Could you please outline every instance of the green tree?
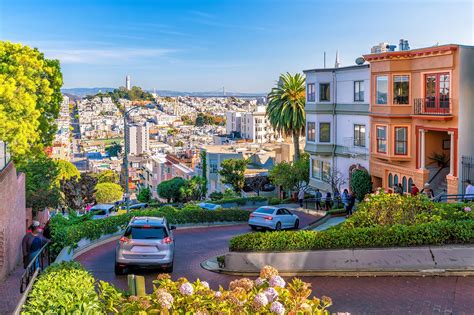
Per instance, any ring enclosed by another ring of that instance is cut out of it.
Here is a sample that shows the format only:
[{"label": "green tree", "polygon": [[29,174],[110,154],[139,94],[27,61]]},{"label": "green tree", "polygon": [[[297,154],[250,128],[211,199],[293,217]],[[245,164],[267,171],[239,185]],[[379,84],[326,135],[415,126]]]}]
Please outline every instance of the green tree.
[{"label": "green tree", "polygon": [[60,105],[62,98],[60,90],[62,83],[62,76],[58,60],[46,60],[43,54],[37,50],[24,45],[1,41],[0,43],[0,139],[8,143],[14,160],[19,164],[37,155],[41,155],[44,147],[50,145],[56,132],[57,128],[54,122],[58,118]]},{"label": "green tree", "polygon": [[309,182],[309,169],[310,165],[309,160],[309,155],[305,153],[301,155],[300,159],[295,161],[291,163],[284,161],[276,165],[269,173],[270,180],[276,185],[281,186],[286,190],[293,191],[297,191],[301,188],[305,189]]},{"label": "green tree", "polygon": [[142,188],[141,188],[137,196],[137,200],[141,202],[147,203],[151,201],[152,199],[152,195],[151,191],[148,187],[144,187]]},{"label": "green tree", "polygon": [[225,184],[231,185],[234,191],[239,195],[241,194],[241,191],[244,186],[245,182],[245,178],[244,174],[248,164],[248,160],[238,159],[226,159],[221,164],[221,170],[219,170],[219,174],[222,178],[221,181]]},{"label": "green tree", "polygon": [[113,142],[111,145],[106,147],[105,150],[107,154],[111,157],[117,157],[122,151],[122,147],[119,143]]},{"label": "green tree", "polygon": [[119,184],[119,174],[116,172],[112,170],[104,170],[96,175],[97,179],[98,179],[98,183],[112,183]]},{"label": "green tree", "polygon": [[199,176],[195,176],[189,180],[186,181],[184,185],[180,188],[181,197],[185,200],[187,201],[194,200],[200,200],[206,195],[207,191],[207,187],[206,187],[204,178]]},{"label": "green tree", "polygon": [[96,197],[96,201],[99,203],[112,203],[116,201],[121,200],[123,197],[123,190],[121,186],[117,184],[113,183],[100,183],[96,185],[96,191],[95,195]]},{"label": "green tree", "polygon": [[268,96],[268,104],[266,114],[270,123],[276,131],[281,133],[286,136],[292,136],[294,145],[294,159],[298,160],[300,156],[299,141],[300,136],[304,135],[306,119],[305,116],[305,80],[303,76],[298,73],[293,76],[289,73],[280,75],[276,88],[274,86]]},{"label": "green tree", "polygon": [[352,173],[350,182],[351,186],[351,190],[356,194],[356,198],[360,201],[364,200],[365,196],[372,191],[372,185],[371,176],[364,170],[363,170],[358,169],[353,172]]},{"label": "green tree", "polygon": [[63,180],[69,179],[73,177],[79,178],[80,174],[76,166],[72,163],[68,161],[62,160],[57,160],[56,163],[59,172],[57,180],[57,184],[59,188],[60,181]]},{"label": "green tree", "polygon": [[60,203],[60,192],[57,183],[59,172],[57,163],[44,155],[41,155],[33,160],[29,160],[18,167],[18,171],[25,173],[26,181],[25,185],[26,195],[26,206],[31,208],[35,211],[42,210],[46,207],[57,207]]},{"label": "green tree", "polygon": [[160,198],[166,199],[168,203],[173,201],[174,202],[179,202],[181,199],[181,189],[185,184],[185,179],[178,177],[173,178],[173,179],[161,182],[157,187],[157,192]]}]

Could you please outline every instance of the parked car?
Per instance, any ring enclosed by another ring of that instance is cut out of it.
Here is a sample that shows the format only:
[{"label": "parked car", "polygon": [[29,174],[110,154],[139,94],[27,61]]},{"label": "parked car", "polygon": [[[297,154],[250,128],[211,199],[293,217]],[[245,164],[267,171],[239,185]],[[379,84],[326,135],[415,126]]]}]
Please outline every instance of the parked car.
[{"label": "parked car", "polygon": [[209,210],[215,210],[222,209],[222,206],[217,204],[209,203],[203,203],[205,202],[201,203],[200,202],[199,207],[201,207],[202,209]]},{"label": "parked car", "polygon": [[172,231],[176,226],[169,226],[166,218],[152,217],[135,217],[132,218],[123,235],[119,240],[116,247],[115,269],[114,267],[115,274],[123,274],[126,268],[132,267],[151,268],[162,268],[169,273],[173,272],[174,253],[175,245]]},{"label": "parked car", "polygon": [[113,204],[98,204],[91,207],[90,212],[92,214],[92,218],[93,220],[102,219],[110,216],[113,215],[116,206]]},{"label": "parked car", "polygon": [[[149,207],[148,203],[134,203],[129,205],[130,210],[139,210],[144,209]],[[123,210],[126,210],[127,208],[127,206],[126,205],[122,205],[120,208]]]},{"label": "parked car", "polygon": [[253,229],[262,228],[275,230],[288,229],[292,228],[297,229],[300,221],[298,216],[290,212],[288,209],[284,208],[269,206],[260,207],[250,214],[248,224]]}]

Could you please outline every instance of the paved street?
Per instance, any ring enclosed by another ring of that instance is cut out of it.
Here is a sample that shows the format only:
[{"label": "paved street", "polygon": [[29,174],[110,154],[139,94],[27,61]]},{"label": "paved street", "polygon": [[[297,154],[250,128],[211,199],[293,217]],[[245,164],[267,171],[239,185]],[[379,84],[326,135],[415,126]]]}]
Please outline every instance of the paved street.
[{"label": "paved street", "polygon": [[[359,278],[351,277],[304,277],[303,280],[312,284],[314,292],[317,296],[327,295],[333,299],[334,305],[331,309],[332,312],[349,312],[353,314],[474,314],[474,277],[363,277]],[[236,277],[210,272],[201,268],[200,263],[208,258],[227,252],[229,238],[250,231],[247,225],[235,225],[237,226],[184,229],[175,231],[176,243],[175,265],[172,277],[176,279],[184,276],[191,280],[198,278],[207,280],[213,288],[217,289],[219,285],[227,287],[228,283]],[[127,288],[126,276],[115,276],[113,270],[115,247],[116,242],[110,242],[81,255],[78,260],[99,279],[111,282],[123,289]],[[152,290],[151,281],[156,277],[157,271],[135,270],[134,274],[141,274],[146,276],[148,292]],[[308,224],[316,218],[309,215],[299,213],[303,226]]]}]

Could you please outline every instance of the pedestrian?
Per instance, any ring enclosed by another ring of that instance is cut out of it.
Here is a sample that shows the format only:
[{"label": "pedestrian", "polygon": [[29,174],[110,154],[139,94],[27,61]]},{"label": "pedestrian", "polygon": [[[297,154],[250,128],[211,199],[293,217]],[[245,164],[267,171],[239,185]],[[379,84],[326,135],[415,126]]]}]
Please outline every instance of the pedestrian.
[{"label": "pedestrian", "polygon": [[300,206],[301,207],[303,207],[303,203],[305,194],[304,189],[301,187],[298,193],[298,198]]},{"label": "pedestrian", "polygon": [[397,193],[401,195],[403,195],[403,187],[401,183],[400,184],[399,182],[398,187]]},{"label": "pedestrian", "polygon": [[419,190],[417,186],[413,183],[412,182],[411,189],[411,195],[414,196],[418,195],[419,194]]},{"label": "pedestrian", "polygon": [[467,197],[465,197],[465,200],[470,201],[474,200],[474,187],[471,182],[470,180],[466,180],[467,187],[466,187],[465,191],[465,195],[467,195]]},{"label": "pedestrian", "polygon": [[321,202],[322,196],[322,195],[319,189],[316,189],[315,196],[315,204],[316,210],[322,210]]},{"label": "pedestrian", "polygon": [[[33,221],[30,227],[30,232],[27,232],[22,241],[22,250],[24,267],[26,268],[27,266],[35,257],[40,251],[43,246],[50,240],[45,238],[40,231],[40,223],[37,221]],[[39,268],[39,260],[37,260],[36,267]]]},{"label": "pedestrian", "polygon": [[349,215],[352,215],[353,213],[353,209],[355,205],[356,198],[356,194],[357,193],[353,192],[349,194],[349,205],[348,207]]},{"label": "pedestrian", "polygon": [[423,194],[429,198],[429,199],[433,199],[434,197],[434,193],[432,189],[431,189],[429,184],[427,183],[425,183],[424,187],[420,193]]},{"label": "pedestrian", "polygon": [[345,212],[346,212],[346,216],[350,215],[349,214],[349,193],[347,189],[344,189],[344,190],[341,196],[341,200],[343,204]]},{"label": "pedestrian", "polygon": [[332,206],[332,200],[331,193],[329,192],[327,192],[325,199],[325,210],[327,211],[331,210]]},{"label": "pedestrian", "polygon": [[340,207],[341,195],[338,189],[336,188],[335,188],[333,196],[334,202],[334,204],[336,209]]}]

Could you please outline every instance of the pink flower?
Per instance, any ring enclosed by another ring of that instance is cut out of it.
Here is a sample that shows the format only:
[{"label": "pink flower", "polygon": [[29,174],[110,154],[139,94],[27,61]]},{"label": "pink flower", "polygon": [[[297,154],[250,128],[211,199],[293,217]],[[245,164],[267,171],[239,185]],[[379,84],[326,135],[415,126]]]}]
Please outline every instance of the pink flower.
[{"label": "pink flower", "polygon": [[258,286],[262,286],[265,282],[266,280],[262,278],[260,278],[260,277],[256,279],[255,282],[255,286],[260,287]]},{"label": "pink flower", "polygon": [[465,207],[464,210],[466,212],[470,212],[473,210],[469,207]]},{"label": "pink flower", "polygon": [[184,295],[193,295],[194,291],[193,285],[188,282],[186,282],[182,284],[179,289],[180,293]]},{"label": "pink flower", "polygon": [[208,282],[204,281],[202,281],[201,284],[205,287],[209,289],[210,287]]},{"label": "pink flower", "polygon": [[278,296],[278,292],[272,287],[265,289],[264,293],[269,301],[274,301]]},{"label": "pink flower", "polygon": [[269,302],[266,295],[263,293],[258,293],[255,297],[253,303],[254,301],[254,306],[258,309],[262,307],[265,307],[268,303]]},{"label": "pink flower", "polygon": [[283,278],[277,275],[278,276],[274,276],[270,279],[269,283],[271,287],[279,287],[284,288],[286,284],[286,283]]},{"label": "pink flower", "polygon": [[283,305],[279,302],[273,302],[271,305],[270,310],[271,312],[276,314],[279,315],[283,315],[285,313],[285,309]]}]

